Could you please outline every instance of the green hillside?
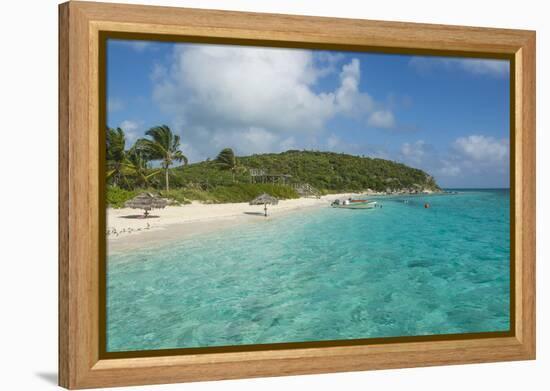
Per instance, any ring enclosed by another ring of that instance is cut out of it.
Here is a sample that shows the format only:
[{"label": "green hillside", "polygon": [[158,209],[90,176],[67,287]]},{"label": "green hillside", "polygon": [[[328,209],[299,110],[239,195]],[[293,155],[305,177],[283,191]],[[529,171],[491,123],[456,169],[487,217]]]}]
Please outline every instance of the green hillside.
[{"label": "green hillside", "polygon": [[261,154],[237,157],[231,148],[222,149],[215,159],[187,165],[187,158],[180,149],[180,139],[166,125],[151,128],[146,134],[147,138],[140,139],[127,149],[125,133],[121,128],[107,128],[107,192],[106,196],[107,204],[112,207],[123,207],[126,201],[145,191],[154,192],[177,203],[188,203],[195,200],[207,203],[246,202],[265,192],[279,199],[289,199],[304,196],[317,196],[328,193],[372,191],[387,192],[403,191],[414,192],[439,189],[433,178],[424,172],[392,161],[327,152],[303,151],[294,150],[276,154]]},{"label": "green hillside", "polygon": [[[421,170],[388,160],[328,152],[296,151],[290,151],[277,154],[259,154],[250,156],[236,157],[237,166],[234,172],[221,169],[215,160],[197,163],[171,169],[171,183],[178,187],[190,185],[204,189],[230,185],[234,183],[266,183],[285,184],[293,186],[300,184],[309,184],[323,193],[354,192],[369,189],[377,191],[416,190],[440,190],[433,178]],[[255,169],[264,175],[252,177]]]}]

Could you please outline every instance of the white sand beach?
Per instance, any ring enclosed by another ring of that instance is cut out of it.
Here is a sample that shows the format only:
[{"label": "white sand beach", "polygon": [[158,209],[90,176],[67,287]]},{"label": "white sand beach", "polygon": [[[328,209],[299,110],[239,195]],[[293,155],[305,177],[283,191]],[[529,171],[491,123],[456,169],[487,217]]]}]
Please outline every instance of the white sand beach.
[{"label": "white sand beach", "polygon": [[[163,209],[154,209],[148,218],[142,218],[143,211],[129,208],[115,209],[107,208],[107,235],[109,249],[122,249],[139,246],[165,239],[175,239],[185,237],[203,232],[207,232],[240,222],[255,221],[266,219],[263,214],[263,205],[254,206],[244,203],[205,204],[195,201],[190,204],[178,206],[169,206]],[[268,205],[268,219],[273,219],[287,213],[317,207],[327,207],[334,199],[342,199],[357,196],[358,194],[347,193],[329,195],[318,198],[304,198],[285,200],[280,200],[277,205]]]}]

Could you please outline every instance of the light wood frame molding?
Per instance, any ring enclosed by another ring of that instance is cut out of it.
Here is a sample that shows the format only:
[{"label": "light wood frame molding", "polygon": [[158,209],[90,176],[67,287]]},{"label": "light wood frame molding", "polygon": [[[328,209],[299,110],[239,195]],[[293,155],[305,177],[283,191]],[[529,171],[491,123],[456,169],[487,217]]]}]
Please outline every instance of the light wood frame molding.
[{"label": "light wood frame molding", "polygon": [[[70,1],[59,6],[59,384],[69,389],[304,374],[531,359],[535,358],[535,45],[535,32],[531,31],[282,15]],[[511,115],[511,189],[515,195],[512,202],[511,256],[515,259],[511,273],[515,293],[512,307],[515,318],[511,334],[505,337],[424,341],[220,353],[194,354],[151,357],[102,359],[99,352],[99,298],[103,293],[99,291],[100,223],[97,212],[100,207],[100,159],[102,155],[98,135],[103,126],[99,114],[99,34],[103,31],[189,37],[190,41],[213,40],[257,45],[368,50],[401,53],[449,54],[510,59],[513,108]]]}]

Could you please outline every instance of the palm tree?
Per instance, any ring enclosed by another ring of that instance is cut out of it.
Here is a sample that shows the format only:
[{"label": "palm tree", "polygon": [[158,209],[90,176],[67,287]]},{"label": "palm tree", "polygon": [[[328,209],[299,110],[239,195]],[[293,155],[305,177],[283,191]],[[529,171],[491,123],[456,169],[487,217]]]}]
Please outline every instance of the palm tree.
[{"label": "palm tree", "polygon": [[151,169],[148,163],[148,160],[144,158],[143,152],[138,149],[134,147],[127,153],[127,157],[125,165],[129,172],[135,175],[137,184],[143,187],[149,187],[149,179],[153,177],[161,172],[161,170],[155,170],[151,171]]},{"label": "palm tree", "polygon": [[118,186],[122,176],[122,171],[126,158],[126,154],[125,145],[126,141],[124,131],[120,128],[112,129],[114,128],[107,128],[106,140],[107,146],[106,152],[107,168],[107,179],[112,178],[114,186]]},{"label": "palm tree", "polygon": [[233,151],[231,148],[225,148],[218,154],[215,160],[216,164],[222,169],[232,171],[232,177],[234,183],[235,181],[235,173],[237,169],[237,160]]},{"label": "palm tree", "polygon": [[166,191],[169,192],[169,167],[176,161],[181,162],[183,161],[185,166],[188,162],[187,157],[180,151],[180,136],[172,133],[171,129],[165,125],[150,128],[145,134],[152,139],[141,139],[136,142],[136,148],[143,152],[144,157],[151,160],[161,160],[161,166],[165,173],[165,179]]}]

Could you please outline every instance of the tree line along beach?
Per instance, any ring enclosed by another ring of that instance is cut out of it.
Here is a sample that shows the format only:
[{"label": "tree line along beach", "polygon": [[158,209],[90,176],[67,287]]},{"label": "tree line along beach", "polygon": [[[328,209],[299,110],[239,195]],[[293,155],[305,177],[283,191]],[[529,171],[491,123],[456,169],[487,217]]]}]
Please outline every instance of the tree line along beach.
[{"label": "tree line along beach", "polygon": [[[269,207],[269,215],[274,217],[306,208],[327,206],[334,200],[366,196],[433,193],[442,191],[432,177],[421,170],[388,160],[331,152],[291,150],[280,153],[269,153],[237,157],[231,148],[223,148],[215,158],[189,164],[181,149],[179,136],[163,125],[149,129],[145,138],[139,139],[132,145],[128,145],[124,130],[120,128],[107,128],[107,176],[107,234],[109,241],[128,241],[131,234],[150,232],[183,224],[189,229],[178,229],[181,235],[191,232],[202,232],[198,225],[212,229],[231,222],[255,220],[261,212],[261,207],[249,205],[251,200],[265,193],[280,200],[278,204]],[[142,193],[153,194],[166,200],[167,207],[153,210],[147,218],[143,218],[141,212],[124,207],[128,201]]]}]

